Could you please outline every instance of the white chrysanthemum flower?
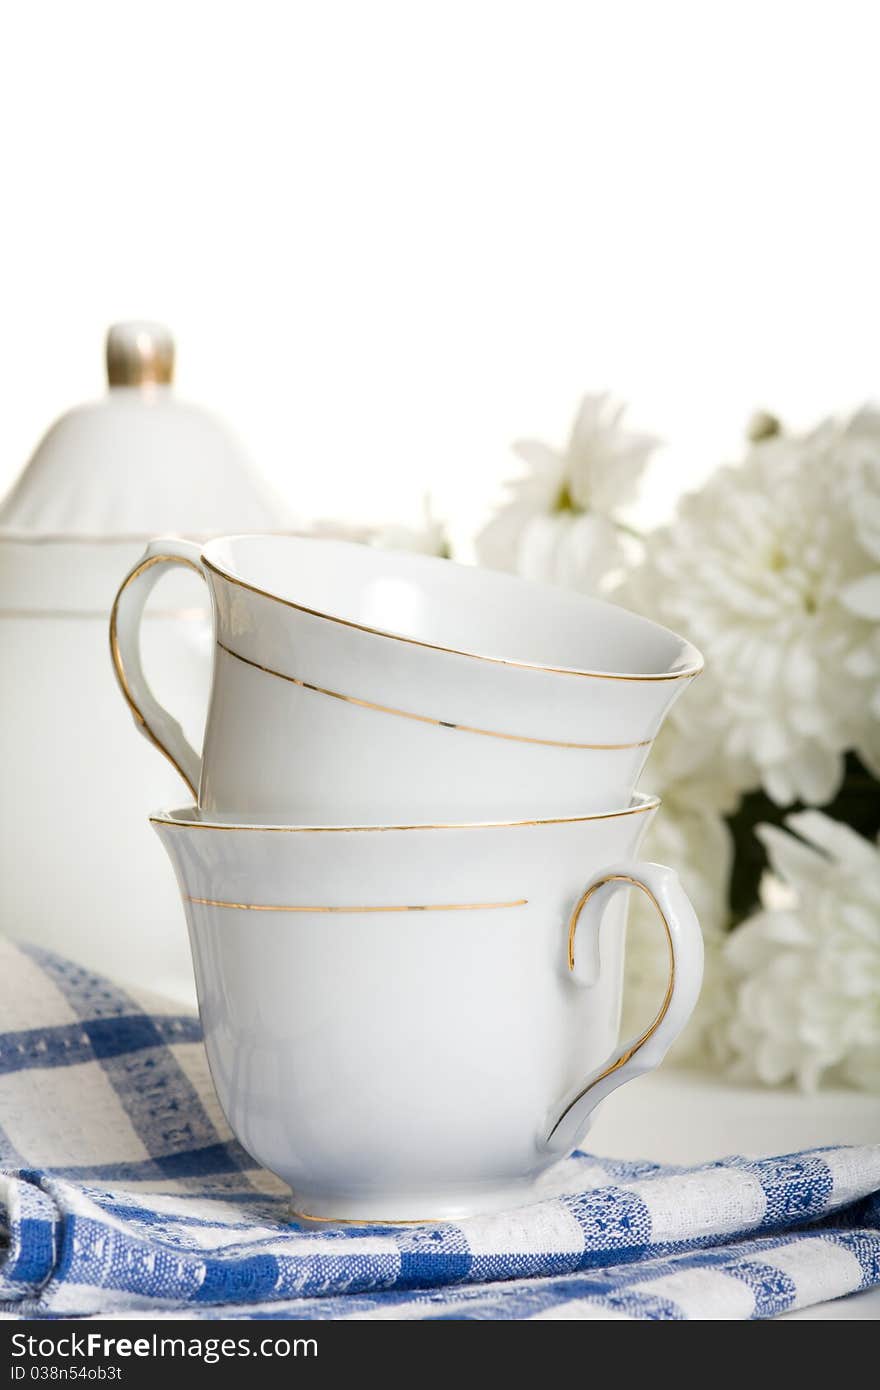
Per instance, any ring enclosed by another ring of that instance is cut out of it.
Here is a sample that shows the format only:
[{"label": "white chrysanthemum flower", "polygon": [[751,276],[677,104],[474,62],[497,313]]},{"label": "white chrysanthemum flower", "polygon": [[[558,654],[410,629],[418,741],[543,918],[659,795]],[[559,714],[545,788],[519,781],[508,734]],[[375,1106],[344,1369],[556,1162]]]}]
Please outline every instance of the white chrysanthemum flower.
[{"label": "white chrysanthemum flower", "polygon": [[370,544],[382,549],[403,550],[436,557],[449,558],[451,549],[445,525],[434,515],[430,495],[424,498],[422,523],[412,527],[400,524],[387,524],[372,531],[369,538]]},{"label": "white chrysanthemum flower", "polygon": [[651,436],[631,432],[623,427],[624,407],[615,404],[607,394],[585,396],[576,415],[567,447],[560,451],[537,441],[521,441],[513,447],[530,471],[507,486],[513,497],[477,537],[477,555],[481,564],[587,592],[608,586],[626,559],[619,510],[634,498],[648,458],[659,442]]},{"label": "white chrysanthemum flower", "polygon": [[736,1077],[775,1086],[793,1080],[803,1089],[812,1090],[823,1080],[845,1082],[865,1090],[880,1091],[880,849],[846,825],[813,810],[790,816],[786,823],[794,834],[766,825],[757,830],[768,851],[772,871],[788,890],[786,903],[772,905],[780,895],[777,883],[764,884],[764,908],[732,933],[724,950],[736,978],[735,1011],[726,1031],[734,1059],[731,1070]]},{"label": "white chrysanthemum flower", "polygon": [[866,712],[866,728],[856,748],[864,762],[880,778],[880,412],[865,408],[856,415],[845,430],[846,446],[850,455],[855,484],[850,490],[850,502],[860,546],[873,559],[873,569],[844,588],[840,600],[851,613],[868,621],[872,626],[865,642],[850,653],[847,663],[848,673],[867,684],[870,692]]},{"label": "white chrysanthemum flower", "polygon": [[410,525],[399,523],[387,523],[379,526],[320,519],[312,524],[308,533],[317,537],[342,540],[375,546],[381,549],[409,551],[444,558],[450,557],[451,549],[445,526],[433,513],[430,497],[425,496],[422,524]]},{"label": "white chrysanthemum flower", "polygon": [[[646,841],[644,857],[674,866],[697,913],[703,933],[705,952],[703,988],[694,1014],[670,1053],[671,1060],[686,1065],[714,1065],[722,1060],[725,1025],[731,1011],[730,974],[723,952],[729,912],[728,900],[732,847],[729,831],[719,814],[703,810],[697,796],[690,800],[665,799]],[[640,1034],[656,1013],[668,982],[668,949],[655,911],[638,892],[632,894],[627,938],[623,1019],[623,1036]]]},{"label": "white chrysanthemum flower", "polygon": [[724,767],[726,777],[744,790],[761,784],[778,805],[827,803],[840,785],[845,750],[877,751],[877,719],[870,702],[870,673],[876,654],[878,568],[880,432],[868,433],[863,415],[844,427],[825,425],[805,438],[774,437],[754,447],[740,466],[721,468],[701,490],[683,499],[674,523],[649,537],[646,558],[620,591],[623,601],[687,634],[706,656],[706,671],[694,692],[670,714],[670,726],[679,733],[678,748],[692,762]]}]

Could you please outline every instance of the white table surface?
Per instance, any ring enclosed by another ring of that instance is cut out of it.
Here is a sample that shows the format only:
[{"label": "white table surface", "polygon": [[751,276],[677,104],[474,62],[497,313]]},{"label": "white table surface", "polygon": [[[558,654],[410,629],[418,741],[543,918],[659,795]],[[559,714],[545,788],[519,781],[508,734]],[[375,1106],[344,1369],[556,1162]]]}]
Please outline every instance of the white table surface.
[{"label": "white table surface", "polygon": [[[734,1154],[765,1156],[824,1145],[880,1143],[880,1098],[846,1090],[824,1091],[810,1097],[791,1091],[741,1087],[698,1073],[667,1068],[627,1084],[608,1098],[582,1148],[603,1156],[684,1164],[699,1163]],[[788,1314],[777,1320],[820,1319],[880,1320],[880,1288]]]}]

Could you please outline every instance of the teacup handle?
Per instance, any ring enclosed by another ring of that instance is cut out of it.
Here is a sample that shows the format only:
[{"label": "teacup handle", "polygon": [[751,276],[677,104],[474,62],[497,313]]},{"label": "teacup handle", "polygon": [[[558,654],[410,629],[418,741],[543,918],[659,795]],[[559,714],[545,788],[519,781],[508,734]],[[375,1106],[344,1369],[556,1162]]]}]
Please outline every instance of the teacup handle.
[{"label": "teacup handle", "polygon": [[156,699],[147,682],[143,671],[140,648],[140,631],[145,605],[152,589],[167,566],[178,566],[190,569],[206,578],[198,544],[176,538],[160,538],[150,541],[143,556],[124,579],[116,595],[111,612],[109,634],[111,655],[118,683],[139,731],[165,755],[183,778],[193,795],[197,800],[202,758],[187,740],[180,725]]},{"label": "teacup handle", "polygon": [[570,915],[568,933],[568,970],[575,971],[575,939],[579,924],[590,928],[594,949],[598,952],[598,931],[605,908],[618,891],[633,887],[642,891],[657,911],[664,929],[668,950],[669,971],[667,988],[657,1015],[641,1035],[624,1043],[616,1057],[594,1073],[551,1114],[545,1141],[548,1146],[567,1152],[582,1138],[590,1112],[603,1098],[620,1085],[658,1066],[689,1020],[699,996],[703,972],[703,939],[697,916],[674,871],[655,863],[626,861],[606,869],[589,883]]}]

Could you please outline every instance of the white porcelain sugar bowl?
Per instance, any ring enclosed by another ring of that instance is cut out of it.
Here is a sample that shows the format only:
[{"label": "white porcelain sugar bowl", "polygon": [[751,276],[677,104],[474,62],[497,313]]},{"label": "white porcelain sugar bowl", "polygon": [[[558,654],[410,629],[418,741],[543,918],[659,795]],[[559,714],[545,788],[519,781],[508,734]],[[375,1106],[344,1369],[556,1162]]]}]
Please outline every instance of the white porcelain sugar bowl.
[{"label": "white porcelain sugar bowl", "polygon": [[[290,519],[254,473],[234,436],[211,413],[177,399],[172,386],[174,345],[166,329],[154,324],[128,323],[111,327],[107,342],[108,390],[104,398],[64,414],[49,430],[0,508],[0,629],[5,677],[0,686],[0,800],[5,834],[0,839],[0,900],[4,930],[122,979],[187,997],[192,993],[191,972],[176,892],[146,819],[147,811],[178,796],[176,773],[131,733],[129,719],[115,688],[107,645],[107,621],[119,577],[136,559],[150,536],[162,532],[198,537],[235,530],[288,530]],[[177,573],[159,586],[143,631],[145,665],[196,738],[210,680],[211,640],[209,596],[198,578]]]}]

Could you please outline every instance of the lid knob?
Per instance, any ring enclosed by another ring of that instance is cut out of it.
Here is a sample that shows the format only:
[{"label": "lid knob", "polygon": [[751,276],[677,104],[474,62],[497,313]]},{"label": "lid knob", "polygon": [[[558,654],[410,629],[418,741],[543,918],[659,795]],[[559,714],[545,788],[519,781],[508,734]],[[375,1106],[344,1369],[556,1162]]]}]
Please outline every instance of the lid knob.
[{"label": "lid knob", "polygon": [[175,347],[173,339],[168,329],[161,324],[144,321],[133,321],[114,324],[109,329],[106,342],[106,357],[109,386],[136,386],[150,384],[169,384],[173,377]]}]

